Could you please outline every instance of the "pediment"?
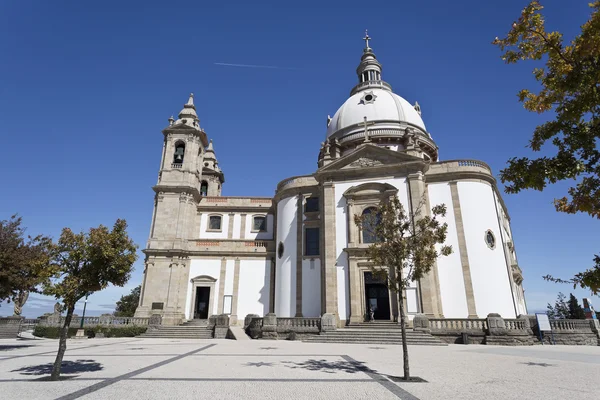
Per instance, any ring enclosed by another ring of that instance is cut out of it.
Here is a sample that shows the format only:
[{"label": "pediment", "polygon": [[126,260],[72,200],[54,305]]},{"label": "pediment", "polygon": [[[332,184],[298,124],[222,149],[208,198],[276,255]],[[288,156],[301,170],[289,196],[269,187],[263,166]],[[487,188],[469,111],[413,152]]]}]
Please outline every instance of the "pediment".
[{"label": "pediment", "polygon": [[416,163],[424,165],[427,162],[421,158],[410,155],[403,152],[396,151],[370,144],[362,145],[354,152],[335,161],[321,168],[318,172],[323,173],[344,170],[353,170],[374,168],[409,163]]}]

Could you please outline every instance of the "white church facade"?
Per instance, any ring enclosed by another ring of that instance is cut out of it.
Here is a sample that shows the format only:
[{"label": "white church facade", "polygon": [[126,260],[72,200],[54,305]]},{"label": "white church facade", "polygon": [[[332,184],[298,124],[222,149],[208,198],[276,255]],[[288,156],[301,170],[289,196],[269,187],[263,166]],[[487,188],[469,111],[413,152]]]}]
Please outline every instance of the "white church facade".
[{"label": "white church facade", "polygon": [[242,323],[245,315],[274,313],[279,317],[318,317],[325,313],[335,314],[339,326],[364,322],[371,306],[376,320],[398,320],[398,303],[396,295],[374,277],[365,251],[372,239],[354,224],[353,216],[375,211],[379,203],[393,195],[397,195],[406,209],[414,211],[444,203],[448,211],[444,219],[448,226],[447,244],[452,246],[453,254],[439,259],[431,272],[408,289],[405,309],[410,319],[418,312],[434,318],[482,318],[493,312],[509,319],[527,313],[522,285],[523,277],[517,262],[508,213],[489,166],[478,160],[439,160],[437,146],[425,127],[418,104],[413,105],[393,92],[391,86],[381,78],[382,68],[369,45],[368,38],[357,70],[358,82],[345,102],[327,122],[326,141],[322,143],[316,172],[280,181],[273,198],[221,196],[224,175],[218,164],[212,143],[200,126],[192,96],[179,114],[163,131],[164,138],[158,183],[154,186],[155,197],[150,236],[145,251],[146,261],[137,318],[160,313],[164,324],[179,324],[190,319],[204,319],[217,314],[228,314],[232,323]]}]

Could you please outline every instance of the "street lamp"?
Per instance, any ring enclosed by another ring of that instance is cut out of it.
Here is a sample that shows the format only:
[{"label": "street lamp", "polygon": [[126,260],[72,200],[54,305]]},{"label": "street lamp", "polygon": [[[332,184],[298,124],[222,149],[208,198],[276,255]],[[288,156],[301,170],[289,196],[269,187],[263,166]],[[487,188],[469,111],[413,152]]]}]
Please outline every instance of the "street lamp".
[{"label": "street lamp", "polygon": [[84,304],[83,313],[80,324],[80,329],[83,329],[84,325],[84,321],[86,309],[89,293],[87,293],[85,299]]}]

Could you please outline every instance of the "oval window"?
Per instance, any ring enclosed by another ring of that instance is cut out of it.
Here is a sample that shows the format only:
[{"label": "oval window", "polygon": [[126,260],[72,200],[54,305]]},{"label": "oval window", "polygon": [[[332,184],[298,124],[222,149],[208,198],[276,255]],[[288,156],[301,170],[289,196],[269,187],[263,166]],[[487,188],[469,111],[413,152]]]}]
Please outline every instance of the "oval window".
[{"label": "oval window", "polygon": [[494,249],[496,244],[496,239],[492,231],[491,230],[487,230],[485,234],[485,241],[487,245],[490,249]]},{"label": "oval window", "polygon": [[278,248],[277,253],[278,251],[278,258],[281,259],[283,255],[284,251],[284,246],[283,242],[279,242]]},{"label": "oval window", "polygon": [[370,95],[366,95],[365,98],[366,101],[371,101],[373,100],[373,96],[369,94]]}]

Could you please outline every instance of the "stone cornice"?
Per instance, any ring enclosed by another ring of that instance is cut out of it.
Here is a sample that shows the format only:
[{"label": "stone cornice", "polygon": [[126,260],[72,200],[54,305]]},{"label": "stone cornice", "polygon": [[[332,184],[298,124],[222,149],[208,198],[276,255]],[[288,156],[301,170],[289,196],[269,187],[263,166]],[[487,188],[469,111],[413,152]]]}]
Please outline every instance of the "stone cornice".
[{"label": "stone cornice", "polygon": [[179,193],[179,194],[183,193],[188,194],[192,196],[196,202],[200,201],[201,197],[199,190],[196,188],[185,185],[186,186],[166,185],[160,185],[160,184],[152,187],[155,193],[159,194],[175,193]]},{"label": "stone cornice", "polygon": [[203,146],[205,147],[209,144],[206,133],[201,128],[200,130],[183,124],[179,124],[170,126],[162,130],[162,132],[166,139],[170,134],[187,134],[187,135],[191,134],[199,138]]}]

